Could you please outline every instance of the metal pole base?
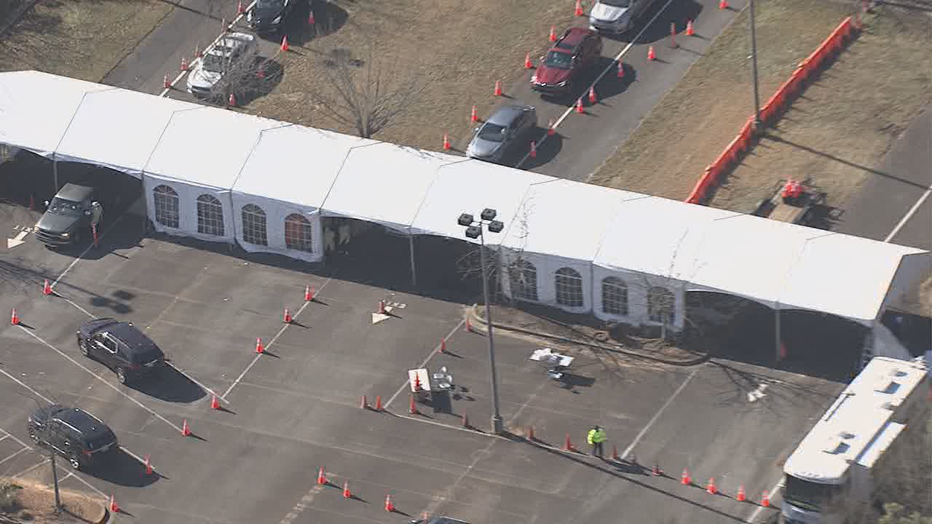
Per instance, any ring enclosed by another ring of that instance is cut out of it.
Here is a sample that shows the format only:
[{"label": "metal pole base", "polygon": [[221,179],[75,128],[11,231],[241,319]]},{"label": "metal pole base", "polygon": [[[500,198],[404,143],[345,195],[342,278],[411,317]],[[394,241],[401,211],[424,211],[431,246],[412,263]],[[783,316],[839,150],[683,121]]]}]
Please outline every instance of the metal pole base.
[{"label": "metal pole base", "polygon": [[491,429],[493,434],[499,435],[503,433],[503,421],[501,416],[492,416],[491,419]]}]

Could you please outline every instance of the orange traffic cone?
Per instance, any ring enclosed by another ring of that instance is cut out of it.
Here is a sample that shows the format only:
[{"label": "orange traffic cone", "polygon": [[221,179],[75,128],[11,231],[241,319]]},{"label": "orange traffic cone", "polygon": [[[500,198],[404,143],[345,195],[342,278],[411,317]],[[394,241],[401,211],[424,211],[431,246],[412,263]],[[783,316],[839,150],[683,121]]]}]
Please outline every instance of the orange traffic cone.
[{"label": "orange traffic cone", "polygon": [[287,324],[291,323],[293,319],[287,307],[286,309],[285,307],[283,317],[283,322]]},{"label": "orange traffic cone", "polygon": [[[443,149],[446,151],[451,149],[451,145],[447,134],[445,133],[444,132],[443,141]],[[380,306],[380,310],[383,310],[384,308]],[[382,311],[379,312],[382,313]]]},{"label": "orange traffic cone", "polygon": [[239,0],[237,4],[237,13],[238,15],[242,15],[245,11],[245,9],[241,0]]},{"label": "orange traffic cone", "polygon": [[182,430],[181,432],[183,436],[189,436],[191,435],[191,431],[189,427],[188,423],[186,419],[184,419],[183,422]]},{"label": "orange traffic cone", "polygon": [[765,490],[762,494],[761,505],[763,507],[769,507],[770,505],[769,493]]},{"label": "orange traffic cone", "polygon": [[550,42],[555,42],[557,41],[557,37],[554,24],[552,25],[550,29],[549,38],[548,38]]},{"label": "orange traffic cone", "polygon": [[170,89],[171,85],[168,74],[165,74],[163,78],[163,89]]},{"label": "orange traffic cone", "polygon": [[563,451],[569,451],[567,452],[575,451],[575,449],[571,441],[569,433],[567,433],[565,439],[565,441],[563,447]]},{"label": "orange traffic cone", "polygon": [[264,353],[264,347],[262,343],[261,338],[257,338],[256,345],[256,353],[260,354]]},{"label": "orange traffic cone", "polygon": [[530,148],[529,157],[533,159],[534,158],[536,158],[537,154],[536,149],[536,145],[535,141],[531,141],[530,144]]},{"label": "orange traffic cone", "polygon": [[533,426],[528,427],[527,436],[527,440],[531,441],[535,441],[536,440]]},{"label": "orange traffic cone", "polygon": [[[386,314],[385,304],[385,300],[379,300],[378,307],[378,313],[381,314]],[[444,138],[444,142],[445,148],[449,148],[445,146],[447,146],[449,142],[447,138],[447,135],[445,133]]]},{"label": "orange traffic cone", "polygon": [[15,309],[12,310],[11,321],[11,325],[18,325],[20,324],[20,320],[17,314]]},{"label": "orange traffic cone", "polygon": [[144,463],[146,475],[151,475],[153,474],[153,470],[151,465],[150,456],[145,454],[144,459]]},{"label": "orange traffic cone", "polygon": [[368,405],[367,400],[365,395],[363,395],[361,400],[360,409],[368,409]]},{"label": "orange traffic cone", "polygon": [[721,10],[729,9],[729,5],[727,1],[728,0],[720,0],[718,7]]},{"label": "orange traffic cone", "polygon": [[597,96],[593,86],[591,86],[588,94],[588,98],[591,105],[597,103]]},{"label": "orange traffic cone", "polygon": [[467,317],[465,323],[465,328],[467,332],[472,332],[473,330],[469,317]]},{"label": "orange traffic cone", "polygon": [[736,500],[740,502],[744,502],[746,499],[746,493],[743,485],[740,485],[736,496]]},{"label": "orange traffic cone", "polygon": [[418,414],[418,412],[413,393],[410,397],[409,408],[409,413],[412,414]]},{"label": "orange traffic cone", "polygon": [[582,98],[578,98],[575,108],[576,113],[580,114],[584,114],[585,112],[584,106],[583,103]]},{"label": "orange traffic cone", "polygon": [[196,45],[194,54],[197,59],[203,58],[203,54],[199,47],[199,43]]},{"label": "orange traffic cone", "polygon": [[314,25],[315,23],[315,19],[313,10],[310,10],[308,18],[308,25]]},{"label": "orange traffic cone", "polygon": [[652,469],[652,474],[655,476],[661,476],[663,473],[659,465],[655,459]]},{"label": "orange traffic cone", "polygon": [[687,468],[684,468],[681,477],[681,484],[684,485],[690,485],[692,482]]},{"label": "orange traffic cone", "polygon": [[494,91],[494,96],[501,96],[504,94],[503,93],[501,85],[501,81],[496,80]]},{"label": "orange traffic cone", "polygon": [[478,122],[479,118],[478,120],[477,106],[473,105],[471,111],[470,121],[474,123]]},{"label": "orange traffic cone", "polygon": [[349,489],[348,485],[348,481],[344,482],[343,493],[343,498],[348,499],[352,498],[352,495]]},{"label": "orange traffic cone", "polygon": [[653,46],[649,46],[648,54],[647,57],[649,61],[652,61],[656,59],[656,55]]},{"label": "orange traffic cone", "polygon": [[694,34],[693,22],[692,20],[688,20],[686,30],[686,35],[689,36],[694,36],[695,32]]},{"label": "orange traffic cone", "polygon": [[109,511],[112,513],[119,513],[120,509],[118,505],[115,500],[115,498],[112,494],[110,499],[109,506]]},{"label": "orange traffic cone", "polygon": [[466,428],[470,428],[471,427],[468,419],[468,415],[464,412],[462,416],[462,427]]},{"label": "orange traffic cone", "polygon": [[211,401],[210,408],[216,410],[220,410],[221,406],[218,398],[216,394],[214,394]]},{"label": "orange traffic cone", "polygon": [[548,120],[548,127],[547,134],[548,136],[552,136],[556,133],[555,132],[554,122],[552,118]]},{"label": "orange traffic cone", "polygon": [[533,64],[531,61],[529,52],[528,54],[527,52],[526,57],[524,63],[524,68],[527,69],[531,69],[533,68]]},{"label": "orange traffic cone", "polygon": [[305,301],[313,301],[314,299],[315,292],[314,288],[310,286],[306,286],[305,293]]},{"label": "orange traffic cone", "polygon": [[617,445],[613,445],[611,459],[614,461],[618,461],[621,459],[620,458],[617,451]]},{"label": "orange traffic cone", "polygon": [[185,57],[183,57],[181,61],[180,71],[188,71],[189,67],[188,63]]},{"label": "orange traffic cone", "polygon": [[382,400],[380,395],[379,394],[376,398],[376,402],[374,408],[375,411],[381,412],[383,409],[382,404]]},{"label": "orange traffic cone", "polygon": [[717,493],[717,489],[715,484],[714,477],[712,477],[707,484],[706,490],[708,494],[713,494],[713,495]]},{"label": "orange traffic cone", "polygon": [[324,468],[320,466],[317,478],[317,484],[320,485],[324,485],[328,484],[328,482],[326,478]]},{"label": "orange traffic cone", "polygon": [[236,99],[234,94],[230,93],[228,100],[228,105],[231,107],[236,107],[237,105]]},{"label": "orange traffic cone", "polygon": [[46,280],[45,278],[43,287],[43,291],[42,291],[44,295],[51,295],[52,293],[52,288],[47,278]]},{"label": "orange traffic cone", "polygon": [[392,513],[395,512],[395,507],[391,499],[391,495],[387,495],[385,501],[385,505],[384,507],[386,512]]},{"label": "orange traffic cone", "polygon": [[287,35],[284,35],[282,41],[280,48],[282,52],[287,52],[289,49],[289,45],[287,39]]},{"label": "orange traffic cone", "polygon": [[616,73],[617,78],[623,78],[625,74],[624,70],[624,66],[623,62],[618,62],[617,69],[617,75]]},{"label": "orange traffic cone", "polygon": [[676,25],[675,23],[671,23],[671,47],[675,48],[679,47],[678,46],[675,39],[676,31]]},{"label": "orange traffic cone", "polygon": [[576,17],[580,17],[584,15],[583,9],[582,7],[581,0],[576,0],[574,13]]},{"label": "orange traffic cone", "polygon": [[441,341],[440,345],[440,349],[439,349],[441,353],[446,353],[446,342],[445,338],[442,338]]}]

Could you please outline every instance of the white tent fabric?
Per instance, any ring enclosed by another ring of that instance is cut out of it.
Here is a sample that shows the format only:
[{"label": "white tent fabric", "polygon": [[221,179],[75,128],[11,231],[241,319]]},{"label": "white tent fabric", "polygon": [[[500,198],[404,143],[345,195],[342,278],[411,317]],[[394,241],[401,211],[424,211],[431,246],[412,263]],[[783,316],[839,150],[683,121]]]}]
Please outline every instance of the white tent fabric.
[{"label": "white tent fabric", "polygon": [[57,147],[85,94],[89,92],[113,90],[111,87],[35,71],[20,71],[0,73],[0,142],[28,150],[45,157],[50,157]]},{"label": "white tent fabric", "polygon": [[[435,181],[424,198],[416,217],[411,226],[411,233],[443,236],[478,243],[479,239],[473,240],[465,237],[463,227],[458,225],[456,221],[460,213],[467,212],[478,218],[483,209],[490,208],[497,210],[496,219],[510,225],[531,185],[556,179],[550,176],[518,170],[475,160],[462,160],[457,162],[444,165],[439,168]],[[488,245],[501,244],[501,235],[487,235],[485,240]]]},{"label": "white tent fabric", "polygon": [[[158,231],[241,244],[247,249],[276,252],[308,260],[321,259],[320,216],[352,217],[408,233],[464,238],[454,219],[461,212],[479,213],[483,207],[495,207],[507,230],[489,243],[501,243],[502,262],[509,264],[520,258],[537,266],[532,300],[576,312],[592,311],[605,318],[600,283],[609,276],[666,284],[677,292],[677,309],[686,290],[711,290],[740,296],[777,308],[802,308],[873,324],[886,306],[903,299],[932,264],[929,252],[621,191],[582,184],[451,156],[338,135],[224,110],[195,105],[34,71],[0,72],[0,143],[48,157],[104,165],[142,178],[150,217]],[[295,246],[295,228],[285,228],[285,217],[297,213],[308,220],[310,245]],[[555,274],[562,269],[574,278],[561,280],[562,296],[558,297]],[[266,213],[249,213],[249,235],[244,229],[247,206],[258,206]],[[154,190],[159,186],[171,187],[155,206]],[[216,204],[199,209],[198,198],[206,195]],[[643,321],[644,304],[631,319]],[[510,293],[509,279],[502,279],[506,293]]]},{"label": "white tent fabric", "polygon": [[[204,240],[232,242],[238,225],[231,208],[230,189],[256,144],[262,130],[288,125],[281,122],[213,108],[202,107],[197,109],[174,112],[144,169],[144,186],[148,208],[154,212],[156,231],[190,236]],[[207,231],[199,221],[197,200],[201,197],[213,197],[222,204],[223,224],[222,230]],[[176,224],[161,219],[160,208],[155,202],[154,191],[158,186],[168,186],[178,196],[179,214]]]},{"label": "white tent fabric", "polygon": [[142,170],[148,160],[173,114],[177,111],[202,108],[194,104],[168,99],[159,99],[146,94],[122,89],[109,89],[101,91],[92,91],[87,93],[78,107],[55,153],[58,160],[98,164],[141,178]]},{"label": "white tent fabric", "polygon": [[337,216],[374,222],[401,232],[406,232],[413,221],[424,198],[440,167],[459,159],[446,155],[441,155],[386,143],[375,143],[351,150],[324,203],[323,210],[325,216]]},{"label": "white tent fabric", "polygon": [[[234,216],[241,216],[243,207],[250,204],[259,206],[266,212],[268,228],[268,246],[252,244],[244,240],[241,227],[237,229],[237,240],[247,251],[278,253],[313,262],[320,261],[323,256],[323,234],[320,218],[320,208],[352,148],[375,143],[373,141],[294,125],[261,130],[258,142],[253,149],[234,184],[232,194]],[[303,221],[299,217],[308,222],[306,226],[301,225]]]}]

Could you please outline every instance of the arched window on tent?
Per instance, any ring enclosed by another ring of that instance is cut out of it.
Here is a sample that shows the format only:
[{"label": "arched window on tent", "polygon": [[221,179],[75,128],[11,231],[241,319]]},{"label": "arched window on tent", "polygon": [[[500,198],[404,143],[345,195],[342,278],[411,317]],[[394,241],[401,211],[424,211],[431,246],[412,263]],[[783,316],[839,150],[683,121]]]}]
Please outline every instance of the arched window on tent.
[{"label": "arched window on tent", "polygon": [[180,207],[178,194],[170,187],[166,185],[159,185],[153,189],[154,209],[154,214],[156,222],[165,226],[177,229],[179,226]]},{"label": "arched window on tent", "polygon": [[556,299],[558,304],[570,307],[579,307],[583,306],[583,284],[581,274],[570,267],[564,267],[556,271],[555,276]]},{"label": "arched window on tent", "polygon": [[267,223],[266,214],[259,206],[252,204],[248,204],[242,207],[242,219],[243,237],[244,241],[256,245],[268,246],[267,233]]},{"label": "arched window on tent", "polygon": [[302,251],[309,252],[313,252],[312,233],[312,226],[310,221],[303,215],[296,213],[292,213],[285,218],[284,225],[285,242],[287,248]]},{"label": "arched window on tent", "polygon": [[628,301],[628,288],[625,282],[619,278],[615,277],[607,277],[602,280],[601,288],[602,292],[602,309],[604,313],[615,315],[626,316],[629,314]]},{"label": "arched window on tent", "polygon": [[532,301],[538,301],[537,284],[537,274],[536,267],[531,263],[525,260],[518,260],[512,264],[509,273],[512,295],[516,299]]},{"label": "arched window on tent", "polygon": [[221,202],[214,196],[207,194],[203,194],[197,198],[197,210],[198,232],[204,234],[218,236],[224,236],[223,208]]}]

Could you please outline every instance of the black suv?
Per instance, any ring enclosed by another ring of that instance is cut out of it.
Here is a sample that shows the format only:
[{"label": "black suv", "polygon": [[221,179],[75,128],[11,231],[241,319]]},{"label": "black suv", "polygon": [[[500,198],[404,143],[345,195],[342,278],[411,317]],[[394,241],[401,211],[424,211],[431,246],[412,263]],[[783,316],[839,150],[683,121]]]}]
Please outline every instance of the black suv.
[{"label": "black suv", "polygon": [[36,444],[49,447],[66,458],[74,469],[81,469],[93,464],[104,454],[118,447],[117,438],[109,427],[91,414],[79,408],[68,408],[55,404],[38,409],[28,419],[28,433]]},{"label": "black suv", "polygon": [[130,323],[122,322],[109,318],[102,318],[86,322],[76,333],[78,345],[84,355],[100,362],[116,372],[119,382],[123,384],[157,370],[163,366],[165,361],[164,354],[156,344]]},{"label": "black suv", "polygon": [[[248,12],[246,18],[250,28],[261,35],[278,31],[282,26],[284,22],[302,0],[257,0],[253,9]],[[306,0],[302,3],[309,3]]]}]

